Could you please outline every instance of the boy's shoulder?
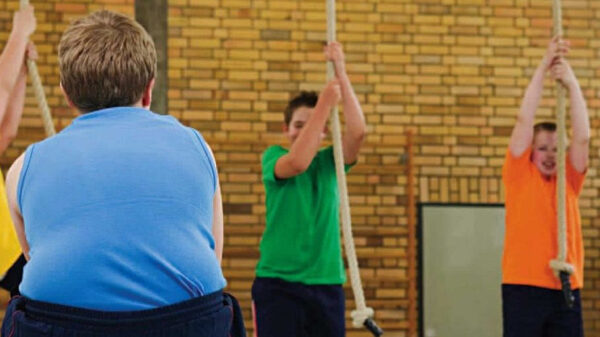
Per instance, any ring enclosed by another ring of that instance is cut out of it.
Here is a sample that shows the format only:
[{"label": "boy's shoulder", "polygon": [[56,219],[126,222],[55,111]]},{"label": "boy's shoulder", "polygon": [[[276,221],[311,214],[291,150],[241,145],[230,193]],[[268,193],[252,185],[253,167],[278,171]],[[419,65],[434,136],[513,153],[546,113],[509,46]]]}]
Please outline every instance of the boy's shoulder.
[{"label": "boy's shoulder", "polygon": [[284,154],[289,152],[289,150],[280,145],[270,145],[272,146],[268,146],[263,152],[263,158],[268,157],[275,155],[277,155]]},{"label": "boy's shoulder", "polygon": [[333,155],[334,150],[333,145],[330,145],[320,148],[317,154],[318,155],[324,155],[328,156],[329,155]]}]

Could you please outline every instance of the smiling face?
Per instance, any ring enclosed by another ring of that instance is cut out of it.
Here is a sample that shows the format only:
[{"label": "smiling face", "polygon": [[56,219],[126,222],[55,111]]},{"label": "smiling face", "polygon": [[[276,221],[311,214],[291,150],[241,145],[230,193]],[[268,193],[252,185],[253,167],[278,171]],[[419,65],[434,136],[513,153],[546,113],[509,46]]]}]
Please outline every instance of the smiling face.
[{"label": "smiling face", "polygon": [[535,133],[534,140],[532,147],[532,151],[531,160],[542,174],[547,178],[548,178],[556,174],[556,163],[557,141],[558,140],[557,133],[553,131],[542,130]]},{"label": "smiling face", "polygon": [[[309,107],[305,106],[301,106],[292,112],[292,117],[288,125],[284,125],[284,130],[283,130],[291,144],[296,140],[305,124],[306,124],[314,112],[314,108]],[[326,136],[326,127],[320,135],[322,141]]]}]

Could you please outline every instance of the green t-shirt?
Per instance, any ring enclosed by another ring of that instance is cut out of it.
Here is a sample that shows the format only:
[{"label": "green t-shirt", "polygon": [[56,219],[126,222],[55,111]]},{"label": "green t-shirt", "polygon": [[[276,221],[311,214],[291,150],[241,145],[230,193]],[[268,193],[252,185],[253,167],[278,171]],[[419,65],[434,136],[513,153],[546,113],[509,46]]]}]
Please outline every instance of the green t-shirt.
[{"label": "green t-shirt", "polygon": [[[277,179],[274,174],[276,161],[289,151],[280,146],[271,146],[263,153],[262,164],[263,179],[266,195],[266,227],[260,245],[260,257],[256,270],[257,277],[276,277],[292,282],[299,282],[310,285],[321,284],[343,284],[346,278],[341,254],[339,222],[339,198],[333,152],[333,147],[329,146],[319,151],[306,171],[299,175],[286,179]],[[351,166],[347,165],[346,170]]]}]

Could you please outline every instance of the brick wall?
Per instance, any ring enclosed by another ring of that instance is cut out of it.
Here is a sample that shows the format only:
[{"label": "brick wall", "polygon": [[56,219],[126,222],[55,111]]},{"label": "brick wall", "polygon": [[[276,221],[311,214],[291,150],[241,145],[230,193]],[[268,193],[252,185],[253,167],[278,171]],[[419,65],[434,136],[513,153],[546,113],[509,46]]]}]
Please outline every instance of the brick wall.
[{"label": "brick wall", "polygon": [[[345,46],[348,70],[367,117],[369,134],[359,161],[348,177],[356,241],[367,302],[376,309],[376,320],[393,336],[407,336],[406,179],[401,159],[405,143],[404,131],[411,129],[416,133],[415,156],[418,200],[428,202],[503,202],[500,172],[506,146],[524,89],[543,52],[551,31],[551,1],[501,0],[338,0],[338,38]],[[264,192],[260,179],[260,154],[268,144],[281,143],[281,112],[291,94],[303,89],[320,89],[326,75],[321,51],[325,33],[325,9],[323,0],[170,0],[169,5],[169,112],[202,132],[213,148],[218,162],[224,198],[226,230],[224,269],[232,292],[239,297],[250,328],[249,291],[258,254],[257,247],[264,225]],[[34,1],[38,12],[38,31],[34,37],[41,55],[39,65],[58,128],[65,127],[74,116],[59,95],[56,47],[60,34],[70,19],[99,8],[111,8],[133,15],[133,0],[66,0]],[[565,33],[572,43],[571,60],[588,101],[592,128],[600,127],[600,88],[599,71],[600,2],[592,0],[563,1]],[[593,138],[589,173],[581,200],[586,253],[586,285],[583,296],[586,336],[600,336],[600,221],[597,214],[600,179],[597,171],[600,140]],[[0,161],[5,169],[28,144],[44,137],[35,102],[30,97],[18,139]],[[12,13],[18,1],[0,1],[0,44],[6,41]],[[539,116],[551,118],[554,104],[552,84],[549,80]],[[351,329],[348,336],[366,336],[364,331]],[[348,310],[354,305],[348,288]]]}]

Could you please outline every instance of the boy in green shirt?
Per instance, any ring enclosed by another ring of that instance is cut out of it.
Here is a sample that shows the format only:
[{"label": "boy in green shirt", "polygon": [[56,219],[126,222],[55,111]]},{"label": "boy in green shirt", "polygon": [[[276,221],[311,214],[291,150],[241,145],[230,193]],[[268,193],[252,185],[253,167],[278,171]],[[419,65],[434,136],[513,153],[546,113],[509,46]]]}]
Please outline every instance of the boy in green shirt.
[{"label": "boy in green shirt", "polygon": [[290,150],[277,146],[271,146],[262,154],[263,178],[266,194],[266,227],[260,246],[261,256],[256,269],[256,277],[252,289],[256,333],[261,337],[325,336],[330,337],[345,336],[345,302],[342,284],[346,281],[340,245],[339,222],[339,201],[333,152],[332,146],[318,150],[325,136],[327,119],[332,108],[342,99],[346,126],[343,138],[343,152],[346,169],[356,162],[359,150],[366,132],[366,126],[362,110],[346,73],[344,55],[340,44],[335,42],[327,45],[325,49],[326,58],[334,63],[337,78],[328,83],[319,97],[313,92],[304,92],[290,101],[285,113],[284,132],[290,142]]}]

